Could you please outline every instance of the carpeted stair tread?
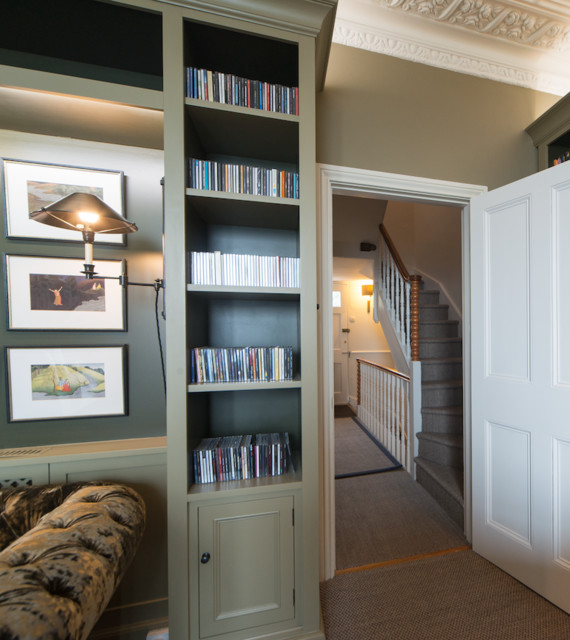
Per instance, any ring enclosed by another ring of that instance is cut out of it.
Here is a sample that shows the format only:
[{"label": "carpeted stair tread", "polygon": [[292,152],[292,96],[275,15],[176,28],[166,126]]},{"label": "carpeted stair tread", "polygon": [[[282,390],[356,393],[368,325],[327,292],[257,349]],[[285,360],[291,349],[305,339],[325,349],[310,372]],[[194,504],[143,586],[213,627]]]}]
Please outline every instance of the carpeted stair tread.
[{"label": "carpeted stair tread", "polygon": [[457,356],[451,357],[442,357],[422,358],[422,364],[450,363],[461,363],[463,359],[461,356]]},{"label": "carpeted stair tread", "polygon": [[[452,337],[420,337],[420,343],[432,343],[453,342],[462,342],[462,337],[450,336]],[[449,321],[452,322],[458,322],[456,321]]]},{"label": "carpeted stair tread", "polygon": [[426,407],[422,408],[422,413],[453,415],[462,415],[463,411],[463,407],[459,405],[457,406],[453,406],[431,407]]},{"label": "carpeted stair tread", "polygon": [[462,506],[464,505],[463,492],[463,472],[459,469],[443,465],[419,457],[415,459],[416,465],[422,469],[429,476],[456,501]]},{"label": "carpeted stair tread", "polygon": [[440,444],[445,446],[461,448],[463,447],[463,436],[458,434],[445,433],[422,431],[417,434],[418,440],[426,440]]},{"label": "carpeted stair tread", "polygon": [[454,388],[463,386],[463,380],[449,379],[448,380],[432,381],[422,382],[422,387],[427,388],[445,388],[454,387]]},{"label": "carpeted stair tread", "polygon": [[457,325],[459,324],[457,320],[432,320],[422,321],[420,318],[420,326],[423,325]]}]

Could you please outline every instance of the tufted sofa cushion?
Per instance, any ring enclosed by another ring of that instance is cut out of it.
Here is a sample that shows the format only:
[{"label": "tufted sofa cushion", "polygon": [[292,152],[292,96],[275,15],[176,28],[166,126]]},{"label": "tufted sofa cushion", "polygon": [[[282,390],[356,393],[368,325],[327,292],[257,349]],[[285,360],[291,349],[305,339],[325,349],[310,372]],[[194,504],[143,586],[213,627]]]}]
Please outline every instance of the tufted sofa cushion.
[{"label": "tufted sofa cushion", "polygon": [[125,486],[105,483],[76,483],[41,487],[27,487],[0,490],[0,548],[4,547],[0,552],[0,640],[85,640],[113,594],[134,556],[144,530],[145,510],[143,501],[135,491]]}]

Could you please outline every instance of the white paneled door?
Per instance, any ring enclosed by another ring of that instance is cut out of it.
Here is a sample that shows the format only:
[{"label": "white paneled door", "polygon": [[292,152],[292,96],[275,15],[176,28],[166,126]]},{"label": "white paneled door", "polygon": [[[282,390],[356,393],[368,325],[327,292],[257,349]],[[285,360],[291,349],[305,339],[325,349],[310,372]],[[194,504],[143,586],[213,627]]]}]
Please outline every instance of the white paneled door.
[{"label": "white paneled door", "polygon": [[472,461],[473,549],[564,610],[570,611],[570,162],[538,173],[522,180],[474,198],[471,203]]}]

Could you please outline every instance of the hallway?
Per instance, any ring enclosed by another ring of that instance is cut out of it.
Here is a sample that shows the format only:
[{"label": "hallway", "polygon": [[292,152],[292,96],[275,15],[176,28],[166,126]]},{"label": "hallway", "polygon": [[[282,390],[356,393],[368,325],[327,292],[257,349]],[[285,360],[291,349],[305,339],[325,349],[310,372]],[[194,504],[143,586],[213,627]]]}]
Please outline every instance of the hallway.
[{"label": "hallway", "polygon": [[[321,600],[327,640],[565,640],[570,637],[570,617],[470,550],[461,531],[426,491],[402,469],[380,473],[340,478],[335,481],[336,509],[337,571],[335,577],[321,585]],[[351,418],[335,419],[335,432],[348,422],[354,422]]]}]

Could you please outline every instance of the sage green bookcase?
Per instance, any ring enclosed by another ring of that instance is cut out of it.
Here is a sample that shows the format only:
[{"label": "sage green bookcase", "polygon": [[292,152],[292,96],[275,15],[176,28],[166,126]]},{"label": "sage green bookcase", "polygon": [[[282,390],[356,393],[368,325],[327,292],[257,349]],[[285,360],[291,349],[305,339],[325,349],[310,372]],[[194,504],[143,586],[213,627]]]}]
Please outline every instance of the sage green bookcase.
[{"label": "sage green bookcase", "polygon": [[542,170],[554,166],[556,160],[562,157],[567,157],[570,152],[570,94],[567,94],[526,128],[526,129],[538,151],[538,169]]},{"label": "sage green bookcase", "polygon": [[[169,625],[171,638],[222,638],[241,640],[248,638],[322,638],[318,589],[318,411],[316,253],[315,131],[316,68],[323,63],[323,27],[331,28],[335,2],[242,3],[244,2],[188,2],[163,12],[165,43],[164,77],[165,149],[165,255],[167,331],[166,335],[169,515]],[[194,483],[193,451],[202,438],[265,433],[289,433],[294,465],[280,476],[204,484]],[[194,383],[190,378],[191,349],[202,347],[250,347],[293,347],[293,378],[279,381]],[[301,266],[299,287],[264,287],[192,284],[189,265],[190,252],[216,252],[298,258]],[[299,114],[283,113],[185,96],[188,67],[299,89]],[[191,159],[287,171],[299,175],[299,197],[278,197],[199,188],[189,178]]]}]

